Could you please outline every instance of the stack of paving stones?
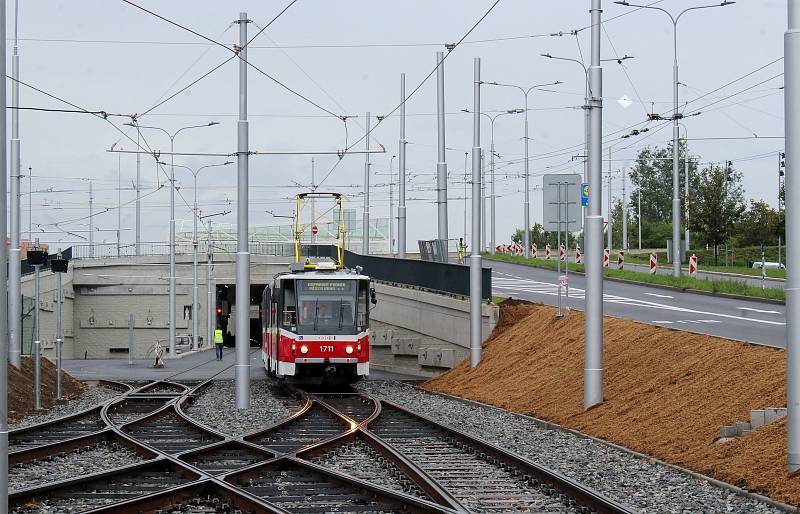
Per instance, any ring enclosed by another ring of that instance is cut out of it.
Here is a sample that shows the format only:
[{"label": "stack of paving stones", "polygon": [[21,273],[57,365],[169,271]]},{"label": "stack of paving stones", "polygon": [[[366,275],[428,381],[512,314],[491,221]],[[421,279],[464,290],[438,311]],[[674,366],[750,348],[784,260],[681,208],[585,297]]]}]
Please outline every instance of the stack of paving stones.
[{"label": "stack of paving stones", "polygon": [[437,394],[420,391],[408,385],[396,382],[367,381],[358,383],[357,388],[367,393],[396,403],[455,429],[467,432],[559,472],[622,503],[649,513],[779,513],[783,511],[766,503],[748,498],[658,463],[635,456],[602,443],[564,431],[549,429],[530,419],[496,408],[470,404]]},{"label": "stack of paving stones", "polygon": [[186,408],[186,413],[196,421],[232,437],[238,437],[244,434],[265,428],[287,417],[296,411],[288,401],[276,394],[276,385],[270,380],[253,381],[251,387],[251,399],[250,408],[246,410],[240,410],[236,408],[235,399],[235,389],[233,380],[217,380],[201,392],[197,398]]},{"label": "stack of paving stones", "polygon": [[18,465],[9,468],[9,487],[12,491],[26,489],[66,479],[84,476],[106,470],[142,462],[142,458],[132,451],[113,443],[105,442],[93,446],[79,449],[68,453],[60,454]]},{"label": "stack of paving stones", "polygon": [[90,408],[123,394],[123,392],[118,389],[102,385],[85,387],[78,398],[59,404],[55,405],[47,411],[41,414],[27,417],[19,422],[10,424],[10,429],[14,430],[49,421],[82,411]]}]

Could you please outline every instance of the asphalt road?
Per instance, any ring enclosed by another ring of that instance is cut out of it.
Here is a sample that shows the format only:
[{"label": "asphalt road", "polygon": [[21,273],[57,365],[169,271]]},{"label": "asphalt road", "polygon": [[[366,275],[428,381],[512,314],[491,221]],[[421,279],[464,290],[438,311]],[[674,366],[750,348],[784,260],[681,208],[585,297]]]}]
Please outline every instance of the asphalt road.
[{"label": "asphalt road", "polygon": [[[746,283],[757,287],[761,287],[761,280],[760,276],[750,276],[734,275],[722,273],[717,273],[703,272],[702,268],[697,271],[698,278],[713,280],[727,280]],[[770,278],[765,278],[765,286],[769,288],[785,288],[785,280]],[[648,273],[650,269],[648,265],[625,263],[625,269],[639,272]],[[658,267],[659,274],[671,274],[672,270],[671,263]],[[684,273],[688,274],[688,270],[684,269]],[[612,266],[616,264],[616,262],[612,262]]]},{"label": "asphalt road", "polygon": [[[785,306],[759,302],[716,297],[657,288],[645,285],[623,283],[606,280],[604,284],[604,314],[676,329],[728,338],[773,347],[784,348],[786,339]],[[492,287],[494,296],[504,296],[556,305],[558,300],[558,276],[556,271],[497,261],[485,261],[484,265],[492,268]],[[562,291],[562,305],[579,310],[585,310],[584,295],[585,279],[583,275],[569,274],[569,297]]]}]

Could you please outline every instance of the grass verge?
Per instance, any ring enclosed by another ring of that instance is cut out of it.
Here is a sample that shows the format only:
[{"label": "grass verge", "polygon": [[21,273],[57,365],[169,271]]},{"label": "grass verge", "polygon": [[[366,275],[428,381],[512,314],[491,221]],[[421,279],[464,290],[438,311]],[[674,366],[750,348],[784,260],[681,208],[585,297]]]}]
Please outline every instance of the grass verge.
[{"label": "grass verge", "polygon": [[[698,291],[717,294],[728,294],[756,298],[785,301],[785,291],[780,288],[768,288],[764,289],[735,280],[713,280],[683,276],[676,278],[669,275],[653,275],[634,271],[606,268],[603,275],[609,278],[619,279],[642,283],[673,287],[688,291]],[[482,254],[485,259],[529,265],[547,269],[556,270],[558,265],[557,260],[527,259],[521,256],[502,254],[487,254]],[[582,273],[585,271],[583,265],[571,263],[568,270]]]},{"label": "grass verge", "polygon": [[[699,271],[703,271],[738,274],[761,277],[761,270],[743,266],[716,266],[699,263]],[[636,255],[626,254],[625,258],[626,262],[645,265],[649,265],[649,255],[635,254]],[[773,278],[786,279],[786,270],[782,269],[766,269],[766,277]],[[684,265],[683,269],[688,271],[688,266]]]}]

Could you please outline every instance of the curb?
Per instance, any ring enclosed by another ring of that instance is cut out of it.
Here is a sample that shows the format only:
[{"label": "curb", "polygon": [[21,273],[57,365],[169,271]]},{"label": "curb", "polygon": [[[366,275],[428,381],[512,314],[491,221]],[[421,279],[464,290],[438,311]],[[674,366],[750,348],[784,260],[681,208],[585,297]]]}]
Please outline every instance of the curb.
[{"label": "curb", "polygon": [[715,486],[745,497],[768,504],[785,512],[796,513],[800,512],[800,508],[774,500],[766,496],[748,491],[731,484],[661,460],[657,458],[632,450],[611,442],[550,422],[524,414],[514,412],[492,405],[473,400],[435,391],[424,389],[415,384],[408,384],[415,389],[429,394],[433,394],[457,401],[477,406],[500,410],[531,421],[546,429],[564,432],[605,445],[617,450],[644,460],[662,465],[674,470],[688,475],[698,480],[707,482]]},{"label": "curb", "polygon": [[[776,305],[785,305],[785,300],[780,300],[727,293],[722,293],[658,284],[604,276],[604,280],[634,285],[644,286],[667,290],[676,291],[692,294],[696,294],[738,300],[758,302]],[[493,259],[489,257],[484,257],[486,261],[498,262],[523,266],[552,271],[557,271],[550,268],[529,263],[521,263],[497,259]],[[585,276],[585,272],[572,271],[573,274]]]}]

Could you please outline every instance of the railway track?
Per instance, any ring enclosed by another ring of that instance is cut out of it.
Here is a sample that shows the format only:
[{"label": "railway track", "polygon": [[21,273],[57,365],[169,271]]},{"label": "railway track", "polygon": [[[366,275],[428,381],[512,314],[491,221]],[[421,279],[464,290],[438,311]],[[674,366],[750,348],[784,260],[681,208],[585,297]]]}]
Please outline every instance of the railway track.
[{"label": "railway track", "polygon": [[293,413],[281,421],[240,436],[219,426],[206,426],[184,412],[184,408],[195,409],[196,402],[210,386],[210,381],[188,385],[166,379],[120,390],[119,396],[91,409],[50,422],[11,432],[10,478],[13,492],[8,499],[13,513],[122,512],[240,513],[287,512],[578,512],[632,512],[559,475],[488,444],[442,426],[392,404],[353,392],[315,394],[275,385],[266,389]]}]

